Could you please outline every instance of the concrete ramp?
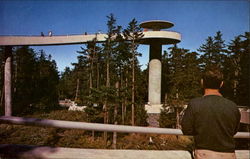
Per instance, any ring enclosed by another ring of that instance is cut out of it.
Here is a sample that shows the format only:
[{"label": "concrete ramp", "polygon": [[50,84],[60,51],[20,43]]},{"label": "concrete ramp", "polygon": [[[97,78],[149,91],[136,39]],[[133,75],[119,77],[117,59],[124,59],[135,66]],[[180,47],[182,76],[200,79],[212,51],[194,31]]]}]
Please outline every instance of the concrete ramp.
[{"label": "concrete ramp", "polygon": [[[96,38],[96,42],[104,42],[106,39],[108,35],[106,34],[91,34],[87,35],[84,34],[80,35],[66,35],[46,36],[0,36],[0,46],[37,46],[58,45],[64,45],[81,44],[89,42]],[[175,32],[171,31],[150,31],[146,32],[143,32],[144,36],[141,40],[140,43],[144,44],[148,42],[148,40],[152,38],[155,39],[161,39],[162,43],[167,44],[169,44],[180,42],[181,38],[181,37],[180,33]]]},{"label": "concrete ramp", "polygon": [[[17,145],[0,145],[0,158],[18,158],[31,159],[29,158],[36,159],[167,159],[191,159],[191,155],[188,151],[178,150],[159,151],[155,150],[118,150],[96,149],[90,149],[68,148],[57,147],[39,146]],[[236,150],[237,159],[249,159],[249,151],[245,150]]]},{"label": "concrete ramp", "polygon": [[90,149],[68,148],[57,147],[39,146],[17,145],[1,145],[0,148],[0,156],[4,158],[11,158],[44,159],[167,159],[165,158],[172,159],[191,159],[191,156],[189,152],[185,151],[166,151],[144,150],[119,150],[97,149]]}]

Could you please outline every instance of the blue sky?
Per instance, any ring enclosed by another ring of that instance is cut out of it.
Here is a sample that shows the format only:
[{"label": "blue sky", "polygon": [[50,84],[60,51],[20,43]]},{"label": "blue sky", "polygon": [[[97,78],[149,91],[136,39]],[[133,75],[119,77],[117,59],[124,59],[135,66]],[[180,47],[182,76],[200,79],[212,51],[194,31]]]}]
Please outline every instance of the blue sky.
[{"label": "blue sky", "polygon": [[[0,35],[40,35],[40,31],[46,33],[51,30],[56,35],[79,34],[83,34],[84,32],[93,33],[100,31],[105,33],[107,29],[106,24],[107,19],[106,16],[113,12],[117,20],[117,24],[126,27],[129,22],[134,18],[139,22],[151,20],[164,20],[173,22],[175,26],[169,29],[182,33],[182,40],[177,46],[195,51],[203,44],[208,36],[214,36],[216,32],[220,30],[223,35],[223,39],[228,43],[236,36],[249,30],[249,10],[250,0],[194,0],[190,1],[186,0],[130,0],[42,0],[0,0]],[[53,46],[33,47],[36,51],[43,49],[47,54],[51,54],[56,61],[60,72],[67,66],[71,66],[71,63],[77,61],[77,55],[76,51],[83,45],[72,45],[68,46]],[[138,50],[144,54],[139,59],[144,68],[148,61],[148,46],[142,44]],[[164,46],[163,49],[166,49],[170,46]]]}]

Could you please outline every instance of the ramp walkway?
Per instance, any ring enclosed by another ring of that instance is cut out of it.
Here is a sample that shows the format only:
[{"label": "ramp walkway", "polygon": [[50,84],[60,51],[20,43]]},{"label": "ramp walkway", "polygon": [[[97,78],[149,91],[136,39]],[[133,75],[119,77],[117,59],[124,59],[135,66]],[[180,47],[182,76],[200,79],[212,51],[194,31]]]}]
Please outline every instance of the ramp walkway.
[{"label": "ramp walkway", "polygon": [[[178,150],[169,150],[165,151],[155,150],[119,150],[97,149],[90,149],[68,148],[58,147],[38,146],[16,145],[0,145],[0,157],[7,158],[13,158],[36,159],[192,159],[191,155],[188,151]],[[248,159],[250,158],[248,150],[237,150],[236,153],[237,159]]]}]

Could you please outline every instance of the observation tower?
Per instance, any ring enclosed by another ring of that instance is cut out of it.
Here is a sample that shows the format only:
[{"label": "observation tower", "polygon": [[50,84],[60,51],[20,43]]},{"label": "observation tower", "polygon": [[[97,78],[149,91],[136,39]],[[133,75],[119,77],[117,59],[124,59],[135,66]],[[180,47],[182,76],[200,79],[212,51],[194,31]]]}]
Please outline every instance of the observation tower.
[{"label": "observation tower", "polygon": [[[149,115],[149,121],[154,121],[150,119],[152,117],[157,119],[155,121],[158,125],[157,118],[159,118],[160,110],[162,108],[161,99],[161,81],[162,67],[161,63],[162,49],[162,45],[175,44],[181,41],[181,35],[176,32],[165,30],[174,26],[174,24],[167,21],[157,20],[142,22],[140,25],[144,30],[142,39],[138,43],[150,45],[149,54],[149,70],[148,105],[145,107]],[[4,88],[5,96],[5,112],[6,116],[11,116],[12,110],[12,104],[11,73],[11,65],[12,46],[38,46],[61,45],[83,44],[89,42],[96,38],[96,42],[101,43],[105,42],[108,34],[99,34],[87,34],[71,35],[31,36],[0,36],[0,46],[4,46],[4,53],[6,58],[5,63]],[[150,124],[152,126],[156,124]]]},{"label": "observation tower", "polygon": [[140,27],[144,28],[144,36],[141,40],[140,43],[142,44],[146,44],[150,46],[149,53],[149,73],[148,94],[148,103],[145,107],[146,110],[149,116],[149,125],[158,127],[159,125],[158,121],[159,117],[160,111],[162,107],[161,98],[161,89],[162,67],[161,61],[162,53],[162,45],[175,44],[181,41],[181,37],[180,33],[171,31],[163,30],[160,29],[167,29],[172,27],[175,25],[172,23],[167,21],[157,20],[151,20],[153,21],[148,21],[140,23]]}]

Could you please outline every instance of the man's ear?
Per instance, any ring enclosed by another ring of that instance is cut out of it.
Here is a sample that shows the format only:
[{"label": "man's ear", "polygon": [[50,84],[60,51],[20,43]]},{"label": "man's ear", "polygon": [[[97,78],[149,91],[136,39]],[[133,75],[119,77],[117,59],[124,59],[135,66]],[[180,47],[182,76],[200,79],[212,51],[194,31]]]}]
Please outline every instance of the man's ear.
[{"label": "man's ear", "polygon": [[222,81],[220,85],[220,87],[221,89],[224,84],[224,81]]}]

